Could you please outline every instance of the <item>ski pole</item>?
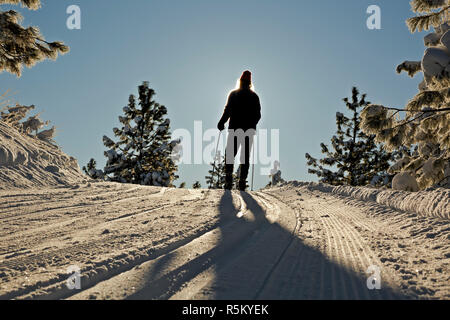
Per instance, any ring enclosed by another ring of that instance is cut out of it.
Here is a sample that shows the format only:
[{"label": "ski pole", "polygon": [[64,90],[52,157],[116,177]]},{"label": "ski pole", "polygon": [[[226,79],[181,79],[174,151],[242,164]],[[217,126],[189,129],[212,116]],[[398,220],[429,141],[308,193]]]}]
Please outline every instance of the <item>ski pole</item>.
[{"label": "ski pole", "polygon": [[215,151],[213,166],[212,177],[211,176],[212,180],[211,178],[210,188],[212,188],[212,185],[211,185],[214,181],[214,175],[215,171],[216,161],[219,145],[220,139],[222,132],[223,131],[219,131],[219,134],[217,144]]},{"label": "ski pole", "polygon": [[252,178],[251,187],[251,191],[253,191],[254,181],[254,176],[255,160],[255,145],[253,140],[253,144],[252,149],[253,155],[252,172]]}]

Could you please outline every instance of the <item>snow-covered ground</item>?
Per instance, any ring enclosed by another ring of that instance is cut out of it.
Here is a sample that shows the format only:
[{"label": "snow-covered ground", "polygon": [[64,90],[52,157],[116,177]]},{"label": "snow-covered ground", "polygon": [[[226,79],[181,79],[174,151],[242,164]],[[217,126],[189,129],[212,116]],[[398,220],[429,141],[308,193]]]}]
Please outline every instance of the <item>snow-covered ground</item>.
[{"label": "snow-covered ground", "polygon": [[[0,298],[141,299],[308,299],[333,298],[337,299],[408,298],[450,298],[449,264],[450,260],[450,225],[449,220],[393,210],[371,200],[365,201],[301,186],[290,185],[255,193],[173,189],[104,183],[83,183],[79,185],[0,192],[1,205],[0,252]],[[374,265],[381,269],[382,290],[367,290],[367,269]],[[67,269],[71,266],[80,267],[82,291],[66,288]]]},{"label": "snow-covered ground", "polygon": [[300,182],[295,181],[284,184],[296,186],[305,186],[311,190],[316,190],[367,201],[372,201],[394,209],[411,212],[432,217],[436,217],[446,219],[450,219],[450,189],[436,188],[431,190],[416,192],[409,192],[365,187],[333,186],[320,183]]},{"label": "snow-covered ground", "polygon": [[76,159],[66,155],[55,145],[49,142],[19,133],[18,131],[1,121],[0,122],[0,190],[5,190],[15,188],[35,187],[70,184],[85,180],[86,178],[79,169]]},{"label": "snow-covered ground", "polygon": [[[65,155],[55,150],[51,162],[35,163],[43,160],[34,156],[36,152],[49,153],[54,147],[38,143],[27,137],[22,141],[0,126],[11,139],[1,136],[0,148],[8,150],[0,169],[3,188],[0,193],[0,299],[330,299],[450,299],[450,240],[449,195],[447,190],[437,190],[418,193],[398,192],[361,188],[333,187],[320,184],[293,182],[274,188],[251,193],[233,191],[172,189],[90,181],[83,177],[73,162],[58,161]],[[367,280],[377,268],[380,272],[381,289],[368,290]],[[69,290],[66,280],[79,268],[81,289]],[[25,151],[12,152],[12,150],[28,150],[28,161],[11,161]],[[29,170],[33,177],[23,176],[21,165]],[[12,177],[8,180],[8,172],[16,172],[18,183]],[[44,170],[52,164],[60,170]],[[51,175],[55,172],[61,173],[56,181]]]}]

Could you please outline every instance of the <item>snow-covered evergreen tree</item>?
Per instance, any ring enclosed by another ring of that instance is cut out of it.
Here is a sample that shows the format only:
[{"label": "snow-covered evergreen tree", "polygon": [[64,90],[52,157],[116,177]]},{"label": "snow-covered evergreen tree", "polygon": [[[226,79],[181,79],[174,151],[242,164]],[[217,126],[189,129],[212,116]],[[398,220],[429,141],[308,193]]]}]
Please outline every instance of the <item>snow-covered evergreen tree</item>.
[{"label": "snow-covered evergreen tree", "polygon": [[199,181],[196,181],[192,186],[193,189],[201,189],[201,185]]},{"label": "snow-covered evergreen tree", "polygon": [[[0,10],[0,72],[7,71],[20,77],[23,66],[30,67],[43,60],[47,59],[51,59],[55,60],[59,54],[63,54],[68,52],[69,48],[61,42],[47,42],[41,34],[37,27],[28,27],[24,28],[21,24],[22,16],[17,12],[13,10],[5,11]],[[40,0],[0,0],[0,4],[8,4],[21,5],[31,10],[36,10],[40,8]]]},{"label": "snow-covered evergreen tree", "polygon": [[180,189],[185,189],[186,187],[186,182],[182,182],[179,186]]},{"label": "snow-covered evergreen tree", "polygon": [[306,153],[307,165],[313,167],[307,172],[317,175],[322,182],[334,185],[347,185],[358,186],[371,184],[374,185],[386,185],[390,183],[391,176],[386,173],[390,165],[390,161],[394,159],[394,155],[385,151],[382,146],[375,144],[375,135],[368,135],[361,131],[360,126],[360,109],[365,107],[370,103],[366,101],[366,94],[360,95],[358,90],[355,86],[352,90],[352,97],[350,101],[347,97],[343,99],[348,109],[352,112],[351,117],[346,116],[340,112],[336,113],[337,134],[332,137],[331,141],[333,150],[323,143],[321,143],[322,153],[326,156],[322,159],[318,160]]},{"label": "snow-covered evergreen tree", "polygon": [[[209,189],[223,189],[225,186],[225,179],[226,175],[225,170],[225,157],[221,155],[221,151],[218,151],[214,162],[210,164],[212,168],[208,171],[209,175],[205,177]],[[239,181],[240,171],[241,167],[239,165],[237,172],[233,173],[232,177],[233,185],[237,188]]]},{"label": "snow-covered evergreen tree", "polygon": [[281,176],[280,164],[279,161],[275,161],[274,163],[274,167],[275,168],[271,169],[269,179],[270,177],[270,181],[266,187],[273,187],[279,184],[280,183],[284,182],[284,180]]},{"label": "snow-covered evergreen tree", "polygon": [[91,178],[94,179],[103,179],[103,171],[96,168],[97,163],[96,163],[95,159],[91,158],[89,162],[88,162],[86,166],[83,166],[82,170]]},{"label": "snow-covered evergreen tree", "polygon": [[103,154],[108,158],[104,171],[107,180],[118,182],[169,187],[178,176],[176,175],[177,167],[172,158],[172,150],[178,144],[180,140],[171,140],[170,127],[170,120],[166,118],[167,112],[166,107],[154,101],[155,91],[149,87],[148,81],[138,87],[139,96],[137,103],[134,95],[130,95],[128,106],[123,108],[124,116],[118,117],[122,127],[113,129],[114,134],[119,140],[115,142],[107,136],[103,136],[103,144],[110,149]]},{"label": "snow-covered evergreen tree", "polygon": [[206,185],[207,184],[209,189],[223,189],[225,184],[225,157],[221,155],[220,151],[218,151],[215,157],[215,162],[211,163],[210,164],[212,168],[208,171],[209,175],[205,177],[206,181]]},{"label": "snow-covered evergreen tree", "polygon": [[[408,102],[405,108],[392,108],[374,104],[366,107],[361,114],[363,131],[369,134],[376,134],[376,140],[385,143],[389,150],[397,150],[404,147],[415,147],[415,152],[411,155],[405,156],[389,169],[391,173],[398,173],[393,188],[407,190],[424,189],[431,186],[441,186],[450,187],[450,33],[449,16],[450,0],[412,0],[411,5],[413,11],[418,15],[407,20],[407,24],[411,32],[427,30],[434,26],[434,31],[425,37],[424,42],[427,48],[421,61],[405,61],[396,68],[398,73],[405,71],[412,77],[419,72],[423,73],[424,79],[419,86],[419,93]],[[398,116],[404,112],[404,116]]]}]

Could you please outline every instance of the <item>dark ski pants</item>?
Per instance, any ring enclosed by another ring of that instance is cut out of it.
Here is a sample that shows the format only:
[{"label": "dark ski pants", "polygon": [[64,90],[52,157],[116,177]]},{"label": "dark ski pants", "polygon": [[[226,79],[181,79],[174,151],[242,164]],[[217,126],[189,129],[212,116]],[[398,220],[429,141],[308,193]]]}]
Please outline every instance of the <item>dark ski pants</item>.
[{"label": "dark ski pants", "polygon": [[244,135],[234,134],[232,129],[231,131],[230,129],[227,141],[227,145],[225,155],[225,165],[226,183],[228,186],[232,185],[232,176],[234,169],[234,161],[239,149],[241,150],[240,161],[240,172],[239,181],[240,187],[245,187],[249,171],[250,165],[250,154],[252,149],[254,136],[252,135]]}]

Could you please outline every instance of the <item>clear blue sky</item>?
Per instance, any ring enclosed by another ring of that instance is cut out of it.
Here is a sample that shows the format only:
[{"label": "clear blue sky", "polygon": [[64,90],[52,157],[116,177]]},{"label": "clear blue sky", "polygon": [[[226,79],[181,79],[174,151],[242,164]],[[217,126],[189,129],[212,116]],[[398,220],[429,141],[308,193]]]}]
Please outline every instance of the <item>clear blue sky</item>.
[{"label": "clear blue sky", "polygon": [[[253,72],[255,86],[261,100],[263,116],[260,128],[280,129],[280,155],[281,167],[284,179],[315,180],[307,171],[304,153],[320,156],[320,142],[328,142],[335,130],[335,112],[345,110],[341,99],[349,95],[354,84],[367,94],[371,102],[402,107],[417,91],[418,80],[395,74],[395,66],[405,60],[421,59],[424,48],[421,34],[410,35],[404,20],[412,15],[408,0],[383,1],[349,0],[342,1],[256,0],[223,1],[201,0],[158,1],[146,0],[44,0],[42,9],[34,12],[18,8],[25,17],[25,25],[38,25],[48,41],[61,40],[71,47],[70,53],[54,61],[43,62],[31,69],[25,69],[21,78],[4,73],[0,74],[0,90],[11,89],[21,104],[35,104],[43,119],[49,120],[58,127],[57,141],[66,153],[77,158],[81,167],[93,156],[103,168],[104,163],[102,135],[111,136],[129,96],[144,79],[157,91],[157,101],[167,106],[173,129],[184,128],[193,130],[194,120],[203,120],[203,127],[215,127],[225,104],[227,94],[245,68]],[[197,178],[203,184],[208,165],[180,166],[178,184],[184,180],[190,186]],[[382,12],[382,30],[369,30],[366,26],[366,8],[372,4],[380,5]],[[80,5],[82,12],[82,30],[66,29],[66,8],[72,4]],[[256,184],[259,188],[268,182],[268,177],[256,175]]]}]

